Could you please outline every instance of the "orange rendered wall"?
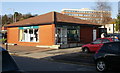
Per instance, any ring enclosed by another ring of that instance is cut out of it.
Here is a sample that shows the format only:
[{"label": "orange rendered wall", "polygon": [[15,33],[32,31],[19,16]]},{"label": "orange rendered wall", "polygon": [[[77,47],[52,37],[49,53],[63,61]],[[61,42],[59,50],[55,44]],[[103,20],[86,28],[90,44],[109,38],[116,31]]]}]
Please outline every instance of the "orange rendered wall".
[{"label": "orange rendered wall", "polygon": [[7,28],[7,42],[10,43],[18,43],[18,34],[19,30],[18,32],[18,27],[13,27],[15,28]]},{"label": "orange rendered wall", "polygon": [[40,44],[41,45],[54,45],[55,43],[55,28],[54,24],[50,25],[43,25],[39,27],[39,33],[40,33],[39,35],[40,37],[39,36],[40,40],[39,38]]},{"label": "orange rendered wall", "polygon": [[45,46],[43,45],[47,46],[54,45],[55,39],[55,35],[54,37],[55,33],[55,28],[54,24],[49,24],[51,25],[40,25],[39,28],[39,42],[23,42],[19,41],[19,28],[17,27],[8,28],[7,31],[8,29],[8,38],[7,36],[8,43],[14,43],[18,45],[29,46],[35,46],[40,45]]}]

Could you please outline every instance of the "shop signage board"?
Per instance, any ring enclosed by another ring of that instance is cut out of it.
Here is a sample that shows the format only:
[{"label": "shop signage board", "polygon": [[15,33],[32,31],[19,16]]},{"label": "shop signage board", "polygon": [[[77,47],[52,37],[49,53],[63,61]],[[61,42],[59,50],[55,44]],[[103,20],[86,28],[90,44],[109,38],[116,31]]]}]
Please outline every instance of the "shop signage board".
[{"label": "shop signage board", "polygon": [[19,29],[36,29],[40,27],[38,26],[28,26],[24,27],[19,27]]}]

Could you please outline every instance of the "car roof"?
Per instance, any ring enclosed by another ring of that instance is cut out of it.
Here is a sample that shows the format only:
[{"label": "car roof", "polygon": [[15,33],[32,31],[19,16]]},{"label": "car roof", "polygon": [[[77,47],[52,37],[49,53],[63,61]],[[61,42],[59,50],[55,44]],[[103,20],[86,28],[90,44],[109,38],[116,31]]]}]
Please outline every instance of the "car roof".
[{"label": "car roof", "polygon": [[116,43],[120,43],[120,41],[117,41],[113,42],[108,42],[103,44],[109,44]]},{"label": "car roof", "polygon": [[106,37],[104,38],[97,38],[100,39],[111,39],[113,38]]}]

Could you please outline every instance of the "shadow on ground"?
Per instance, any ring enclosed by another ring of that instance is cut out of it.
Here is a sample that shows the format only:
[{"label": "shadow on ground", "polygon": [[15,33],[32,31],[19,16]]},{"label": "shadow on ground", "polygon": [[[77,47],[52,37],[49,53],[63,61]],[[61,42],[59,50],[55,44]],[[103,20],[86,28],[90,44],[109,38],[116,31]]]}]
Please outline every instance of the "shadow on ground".
[{"label": "shadow on ground", "polygon": [[[92,66],[95,67],[95,64],[93,59],[94,55],[94,53],[88,53],[76,52],[78,53],[73,53],[69,54],[59,55],[51,57],[54,61],[64,62],[71,63],[75,64],[80,65]],[[120,69],[119,68],[117,69],[112,69],[106,72],[103,73],[120,73]],[[96,73],[101,73],[99,72],[95,72]],[[88,72],[89,72],[89,71],[88,70]],[[83,71],[83,73],[84,73],[84,72]],[[93,72],[93,73],[94,73],[94,72]]]},{"label": "shadow on ground", "polygon": [[56,61],[62,61],[74,63],[80,63],[85,64],[94,65],[94,60],[93,59],[94,53],[86,53],[78,52],[76,53],[66,54],[54,56],[52,57],[51,58]]},{"label": "shadow on ground", "polygon": [[[81,65],[69,64],[65,63],[53,62],[42,59],[37,59],[25,57],[15,56],[13,56],[13,57],[18,65],[20,69],[28,73],[49,73],[50,72],[55,73],[53,72],[57,73],[55,72],[59,73],[57,72],[62,73],[67,73],[65,72],[70,73],[72,72],[73,73],[86,73],[90,72],[95,73],[99,73],[101,72],[97,72],[95,69],[95,66]],[[120,71],[107,71],[109,72],[104,72],[107,73],[120,73]],[[93,55],[91,54],[87,56]]]},{"label": "shadow on ground", "polygon": [[77,65],[75,64],[62,63],[58,62],[49,61],[42,59],[37,59],[25,57],[13,56],[13,57],[18,65],[21,71],[22,70],[26,72],[33,73],[42,73],[51,72],[49,71],[57,73],[55,72],[58,71],[56,72],[60,71],[62,73],[67,72],[71,72],[71,71],[76,73],[77,72],[85,73],[92,72],[96,72],[95,68],[92,66]]}]

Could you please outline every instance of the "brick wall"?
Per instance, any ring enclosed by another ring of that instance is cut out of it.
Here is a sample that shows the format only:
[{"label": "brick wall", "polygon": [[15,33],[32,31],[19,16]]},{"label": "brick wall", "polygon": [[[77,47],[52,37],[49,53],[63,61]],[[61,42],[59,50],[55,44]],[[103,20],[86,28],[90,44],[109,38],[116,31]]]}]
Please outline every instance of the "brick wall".
[{"label": "brick wall", "polygon": [[39,30],[39,42],[23,42],[19,41],[19,28],[17,27],[7,28],[8,32],[7,37],[8,43],[12,43],[25,46],[31,46],[44,45],[48,46],[53,45],[54,45],[55,39],[55,35],[54,37],[55,32],[55,28],[54,24],[50,24],[52,25],[40,25]]},{"label": "brick wall", "polygon": [[91,27],[81,26],[80,29],[80,37],[81,43],[88,43],[92,41],[93,41],[93,27]]}]

